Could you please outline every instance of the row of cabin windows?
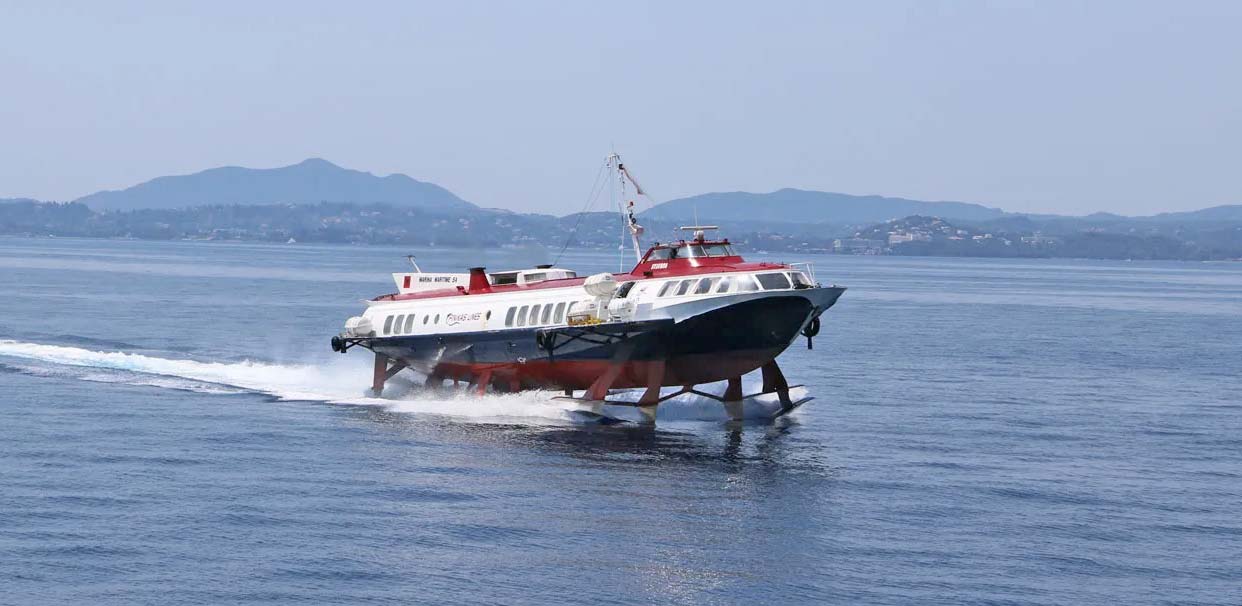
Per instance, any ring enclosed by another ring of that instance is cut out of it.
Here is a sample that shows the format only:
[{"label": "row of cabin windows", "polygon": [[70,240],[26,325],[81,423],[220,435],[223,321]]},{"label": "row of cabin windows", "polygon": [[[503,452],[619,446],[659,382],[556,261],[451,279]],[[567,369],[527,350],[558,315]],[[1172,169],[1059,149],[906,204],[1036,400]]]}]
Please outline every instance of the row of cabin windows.
[{"label": "row of cabin windows", "polygon": [[[412,333],[417,320],[417,314],[388,316],[385,320],[383,331],[383,335],[398,334],[408,334]],[[425,313],[422,317],[421,324],[426,325],[430,324],[439,325],[441,318],[440,314],[431,315]],[[491,313],[489,310],[486,314],[486,318],[490,319]]]},{"label": "row of cabin windows", "polygon": [[567,313],[571,313],[575,303],[570,303],[567,311],[565,302],[554,304],[537,304],[532,306],[524,305],[519,307],[515,306],[508,309],[505,320],[505,327],[517,326],[558,324],[562,323]]},{"label": "row of cabin windows", "polygon": [[[742,275],[719,277],[709,277],[666,282],[656,296],[680,296],[690,294],[719,294],[733,292],[751,292],[759,290],[778,290],[791,288],[791,280],[785,273],[766,273],[755,275]],[[792,286],[796,288],[805,288],[810,286],[798,273],[794,273]]]},{"label": "row of cabin windows", "polygon": [[[733,276],[700,278],[665,282],[658,293],[659,297],[698,294],[741,292],[751,292],[759,290],[776,290],[792,288],[790,278],[784,273],[765,273],[754,275],[746,274]],[[561,324],[568,313],[572,313],[575,303],[562,303],[514,307],[508,309],[505,321],[505,327]],[[384,335],[412,333],[417,314],[391,316],[386,317],[383,331]],[[800,273],[795,272],[791,274],[793,288],[806,288],[812,286],[802,278]],[[440,314],[422,316],[422,324],[440,324]],[[634,282],[626,282],[617,296],[625,297]],[[490,319],[491,311],[485,314]]]}]

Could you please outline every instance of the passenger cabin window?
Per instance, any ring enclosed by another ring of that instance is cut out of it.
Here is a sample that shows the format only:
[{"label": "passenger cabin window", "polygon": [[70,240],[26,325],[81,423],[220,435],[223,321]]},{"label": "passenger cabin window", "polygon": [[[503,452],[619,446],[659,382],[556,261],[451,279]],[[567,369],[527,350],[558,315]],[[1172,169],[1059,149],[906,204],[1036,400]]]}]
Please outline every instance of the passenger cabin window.
[{"label": "passenger cabin window", "polygon": [[398,315],[395,320],[393,324],[393,332],[396,334],[400,334],[403,332],[402,327],[405,316],[403,315]]},{"label": "passenger cabin window", "polygon": [[736,277],[737,292],[750,292],[757,291],[758,287],[756,284],[752,275],[741,275]]},{"label": "passenger cabin window", "polygon": [[527,321],[527,314],[529,307],[527,306],[522,306],[519,310],[517,316],[517,326],[525,326]]},{"label": "passenger cabin window", "polygon": [[404,330],[405,333],[412,333],[415,316],[412,313],[411,315],[407,316],[405,325]]},{"label": "passenger cabin window", "polygon": [[686,294],[694,280],[683,280],[679,285],[677,290],[676,295],[679,296]]},{"label": "passenger cabin window", "polygon": [[541,324],[545,325],[550,323],[552,315],[553,310],[553,306],[550,304],[544,306],[542,313],[541,320]]},{"label": "passenger cabin window", "polygon": [[554,323],[559,324],[563,322],[566,303],[562,302],[556,305],[554,319]]},{"label": "passenger cabin window", "polygon": [[667,295],[670,291],[677,283],[676,281],[668,281],[663,284],[656,297],[663,297]]},{"label": "passenger cabin window", "polygon": [[509,327],[513,326],[514,322],[514,318],[516,311],[517,307],[510,307],[507,311],[505,319],[505,326]]},{"label": "passenger cabin window", "polygon": [[767,273],[757,275],[758,280],[764,290],[771,290],[786,289],[790,288],[790,283],[788,277],[782,273]]},{"label": "passenger cabin window", "polygon": [[540,272],[538,273],[528,273],[524,275],[523,280],[527,284],[539,282],[543,281],[547,279],[547,272]]},{"label": "passenger cabin window", "polygon": [[503,273],[496,273],[490,274],[492,285],[502,285],[517,284],[518,272],[505,272]]},{"label": "passenger cabin window", "polygon": [[705,294],[710,292],[712,288],[719,279],[720,278],[702,278],[699,282],[694,291],[695,294]]},{"label": "passenger cabin window", "polygon": [[391,332],[392,325],[394,321],[394,316],[387,316],[384,323],[383,332],[385,335],[389,335]]},{"label": "passenger cabin window", "polygon": [[626,282],[619,287],[615,296],[619,298],[625,298],[634,286],[635,282],[631,281]]},{"label": "passenger cabin window", "polygon": [[735,280],[733,277],[726,277],[721,279],[719,284],[715,292],[718,293],[727,293],[730,289]]},{"label": "passenger cabin window", "polygon": [[530,316],[529,314],[528,324],[532,325],[532,326],[537,324],[539,319],[540,305],[534,305],[530,310]]},{"label": "passenger cabin window", "polygon": [[792,272],[789,274],[792,279],[793,285],[795,289],[811,288],[813,286],[804,276],[803,272]]}]

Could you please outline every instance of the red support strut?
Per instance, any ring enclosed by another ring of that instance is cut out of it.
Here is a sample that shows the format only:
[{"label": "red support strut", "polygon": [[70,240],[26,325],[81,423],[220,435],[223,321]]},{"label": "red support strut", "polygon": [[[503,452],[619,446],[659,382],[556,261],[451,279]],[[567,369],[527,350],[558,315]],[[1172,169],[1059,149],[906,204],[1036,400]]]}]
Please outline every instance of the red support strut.
[{"label": "red support strut", "polygon": [[373,396],[378,397],[382,392],[388,376],[388,362],[389,358],[385,355],[376,353],[374,361],[372,391]]},{"label": "red support strut", "polygon": [[665,372],[665,361],[661,359],[649,364],[647,368],[647,387],[638,403],[642,406],[653,405],[660,403],[660,394]]}]

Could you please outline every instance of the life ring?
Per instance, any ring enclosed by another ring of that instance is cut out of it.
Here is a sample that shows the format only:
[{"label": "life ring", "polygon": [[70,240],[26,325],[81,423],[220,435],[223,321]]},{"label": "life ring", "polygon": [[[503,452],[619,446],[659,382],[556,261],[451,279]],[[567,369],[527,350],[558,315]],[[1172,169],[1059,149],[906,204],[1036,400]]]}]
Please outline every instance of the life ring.
[{"label": "life ring", "polygon": [[803,330],[801,334],[809,338],[817,336],[820,330],[820,318],[817,316],[813,318]]}]

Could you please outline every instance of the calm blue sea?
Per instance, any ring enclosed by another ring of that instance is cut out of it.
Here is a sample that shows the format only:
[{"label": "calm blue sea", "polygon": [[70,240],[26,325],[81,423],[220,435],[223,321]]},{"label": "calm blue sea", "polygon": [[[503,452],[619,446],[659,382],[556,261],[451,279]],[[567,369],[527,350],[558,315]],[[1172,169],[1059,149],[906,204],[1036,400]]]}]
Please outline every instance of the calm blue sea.
[{"label": "calm blue sea", "polygon": [[[469,397],[427,394],[408,386],[386,400],[365,399],[369,359],[331,353],[327,340],[366,298],[389,290],[409,251],[429,270],[521,266],[548,259],[546,252],[0,238],[0,604],[353,604],[357,603],[644,604],[866,603],[871,604],[1242,604],[1242,264],[768,256],[815,262],[819,280],[851,288],[828,315],[812,352],[799,344],[781,358],[787,375],[817,399],[786,419],[729,427],[714,404],[697,400],[665,405],[657,428],[581,426],[546,394]],[[570,253],[560,264],[586,272],[617,269],[616,254]]]}]

